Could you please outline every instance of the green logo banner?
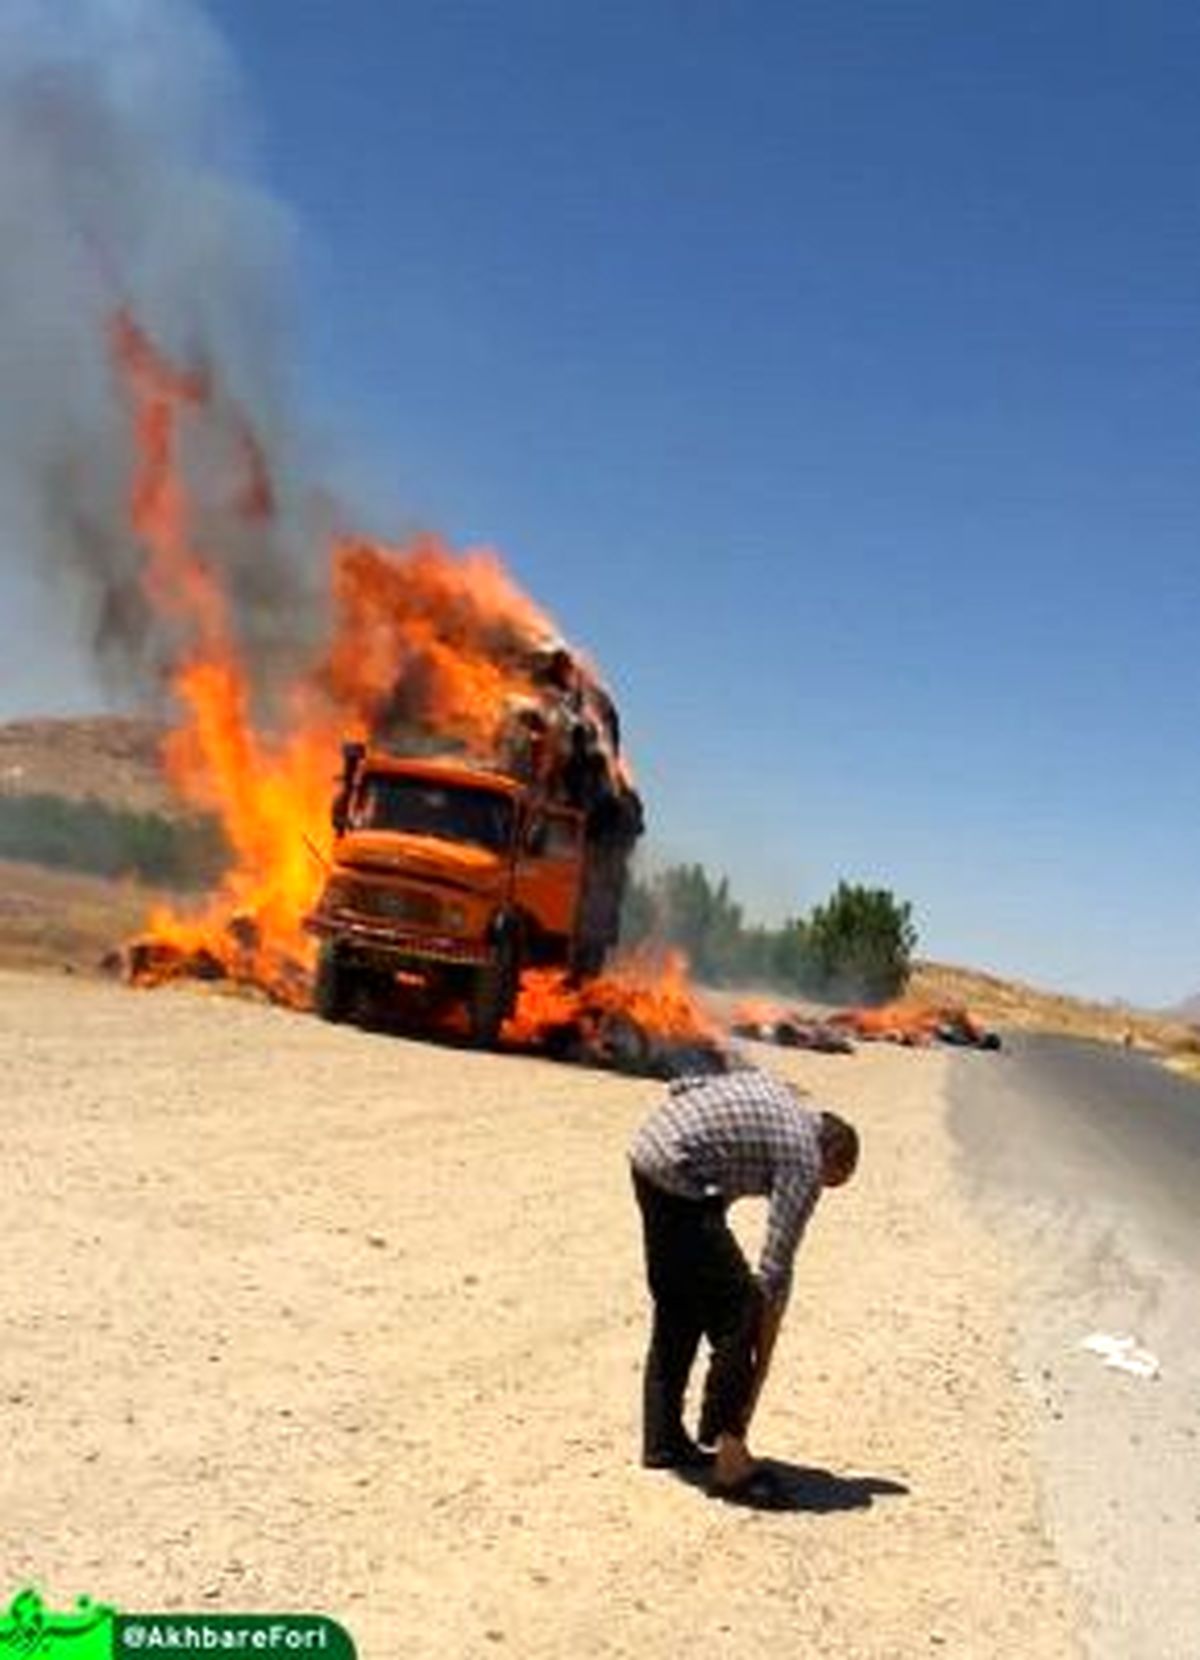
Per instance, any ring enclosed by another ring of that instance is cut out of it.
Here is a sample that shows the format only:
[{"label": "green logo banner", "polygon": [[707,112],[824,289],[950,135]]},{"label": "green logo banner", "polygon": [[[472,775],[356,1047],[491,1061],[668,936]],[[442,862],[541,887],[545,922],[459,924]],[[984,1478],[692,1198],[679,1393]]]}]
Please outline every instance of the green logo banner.
[{"label": "green logo banner", "polygon": [[112,1607],[81,1596],[72,1612],[49,1611],[36,1590],[27,1586],[14,1597],[7,1611],[0,1614],[0,1660],[140,1660],[151,1660],[166,1654],[227,1655],[300,1657],[309,1656],[316,1660],[357,1660],[351,1635],[333,1619],[317,1614],[119,1613]]}]

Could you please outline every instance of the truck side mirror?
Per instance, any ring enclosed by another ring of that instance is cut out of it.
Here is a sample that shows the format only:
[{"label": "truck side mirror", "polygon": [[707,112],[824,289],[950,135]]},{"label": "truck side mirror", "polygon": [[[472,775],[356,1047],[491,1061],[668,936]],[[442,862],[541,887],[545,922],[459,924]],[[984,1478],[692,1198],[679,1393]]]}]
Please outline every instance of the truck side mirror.
[{"label": "truck side mirror", "polygon": [[540,857],[544,855],[548,844],[548,824],[544,816],[538,815],[530,820],[525,837],[525,852],[532,857]]}]

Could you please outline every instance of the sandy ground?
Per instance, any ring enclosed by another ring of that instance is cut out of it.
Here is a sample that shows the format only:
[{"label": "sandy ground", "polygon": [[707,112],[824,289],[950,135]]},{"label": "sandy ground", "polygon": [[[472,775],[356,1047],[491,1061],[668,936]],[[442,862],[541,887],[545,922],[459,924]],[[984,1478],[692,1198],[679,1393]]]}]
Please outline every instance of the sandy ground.
[{"label": "sandy ground", "polygon": [[[877,1048],[846,1057],[760,1052],[860,1123],[866,1156],[857,1182],[822,1201],[801,1256],[796,1294],[758,1421],[757,1449],[810,1469],[806,1509],[776,1516],[739,1511],[636,1465],[637,1405],[646,1313],[638,1233],[623,1151],[657,1086],[539,1063],[432,1048],[192,992],[142,994],[62,977],[0,974],[0,1046],[7,1147],[0,1396],[8,1413],[0,1536],[11,1588],[31,1580],[60,1608],[85,1592],[125,1609],[314,1610],[340,1617],[366,1657],[764,1656],[1072,1656],[1075,1615],[1040,1516],[1029,1400],[1017,1382],[1011,1264],[964,1199],[943,1114],[944,1056]],[[743,1205],[751,1240],[761,1213]]]}]

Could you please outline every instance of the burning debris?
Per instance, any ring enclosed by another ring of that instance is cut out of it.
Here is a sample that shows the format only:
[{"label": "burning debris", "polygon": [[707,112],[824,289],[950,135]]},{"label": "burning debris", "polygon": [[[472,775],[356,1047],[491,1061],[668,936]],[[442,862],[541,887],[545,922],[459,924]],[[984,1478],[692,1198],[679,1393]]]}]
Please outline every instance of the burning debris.
[{"label": "burning debris", "polygon": [[689,1073],[724,1072],[733,1064],[723,1031],[698,999],[688,980],[686,961],[674,952],[661,965],[646,957],[628,960],[617,973],[574,986],[561,972],[533,970],[523,977],[517,1007],[504,1029],[505,1040],[516,1047],[536,1050],[557,1058],[648,1076],[668,1077]]},{"label": "burning debris", "polygon": [[106,954],[101,966],[133,986],[149,990],[176,982],[209,982],[256,994],[285,1007],[303,1011],[311,1006],[311,971],[306,963],[264,949],[260,930],[253,916],[237,915],[230,918],[215,950],[211,928],[202,925],[189,935],[186,921],[178,921],[169,934],[146,933]]},{"label": "burning debris", "polygon": [[775,1044],[782,1047],[800,1048],[827,1053],[852,1053],[854,1045],[846,1033],[826,1019],[814,1018],[766,1000],[756,999],[738,1004],[733,1012],[731,1030],[735,1036],[750,1040]]},{"label": "burning debris", "polygon": [[[25,517],[13,542],[36,550],[37,566],[67,579],[69,606],[109,684],[174,710],[163,766],[175,791],[188,805],[218,818],[233,856],[222,881],[196,913],[160,908],[119,960],[136,985],[190,977],[251,989],[290,1006],[307,1007],[320,989],[315,942],[305,925],[317,909],[336,840],[329,809],[339,746],[347,740],[377,753],[437,754],[512,781],[524,804],[541,803],[521,819],[550,894],[557,835],[572,814],[582,840],[579,927],[566,968],[576,980],[596,975],[615,940],[626,866],[642,827],[642,809],[623,755],[617,710],[600,677],[486,549],[455,555],[431,535],[397,548],[343,534],[332,536],[327,583],[313,579],[311,557],[331,513],[302,482],[277,331],[287,216],[238,169],[236,82],[219,37],[189,0],[164,8],[155,0],[80,0],[68,9],[27,5],[0,72],[0,216],[11,228],[0,321],[8,369],[7,496]],[[420,896],[370,894],[411,921]],[[529,959],[554,967],[541,930]],[[442,898],[441,921],[453,921],[458,901]]]},{"label": "burning debris", "polygon": [[985,1028],[965,1007],[955,1005],[933,1006],[913,1002],[897,1001],[878,1008],[859,1008],[842,1011],[829,1017],[830,1024],[864,1041],[883,1041],[910,1047],[923,1047],[938,1042],[995,1051],[1001,1047],[1000,1035]]},{"label": "burning debris", "polygon": [[[142,986],[190,977],[256,988],[277,1001],[344,1019],[378,996],[381,983],[421,978],[430,993],[432,960],[460,965],[445,985],[469,993],[473,1036],[493,1042],[513,999],[512,1041],[634,1070],[662,1071],[685,1046],[697,1064],[716,1065],[720,1048],[697,1016],[680,1012],[687,996],[679,969],[656,990],[646,978],[593,980],[616,939],[628,857],[642,829],[642,808],[621,752],[617,708],[592,668],[554,634],[548,620],[486,551],[456,559],[432,537],[401,550],[345,540],[333,549],[333,640],[287,694],[289,721],[270,739],[252,721],[253,688],[223,587],[201,545],[185,462],[190,427],[228,419],[209,376],[179,368],[122,312],[113,323],[113,346],[132,408],[139,460],[130,491],[130,520],[147,553],[144,590],[180,636],[173,688],[185,716],[165,747],[167,772],[185,800],[219,814],[236,861],[199,917],[159,911],[123,957],[127,978]],[[450,845],[491,835],[460,821],[467,808],[478,822],[487,785],[493,824],[510,798],[519,808],[513,879],[538,928],[525,954],[496,955],[493,910],[476,920]],[[553,912],[556,870],[577,870],[563,960],[553,990],[529,976],[559,924],[538,915],[537,881]],[[230,475],[229,512],[270,515],[273,495],[261,448],[243,442],[244,472]],[[578,862],[545,840],[577,824],[583,837]],[[346,762],[329,820],[330,760],[341,740]],[[311,931],[325,938],[315,979]],[[412,833],[424,823],[425,846],[413,852]],[[464,895],[452,904],[443,899],[447,884]],[[350,948],[360,968],[350,980]]]},{"label": "burning debris", "polygon": [[[276,988],[274,974],[279,963],[305,963],[312,953],[298,923],[320,874],[302,838],[306,831],[327,842],[323,823],[333,722],[302,682],[289,695],[294,718],[282,736],[270,741],[257,732],[253,719],[254,690],[227,589],[199,540],[199,511],[185,468],[186,438],[194,424],[223,424],[227,408],[213,401],[212,377],[180,369],[163,356],[126,310],[112,324],[113,357],[122,374],[133,417],[137,461],[128,496],[131,525],[146,554],[142,577],[147,602],[161,615],[174,641],[173,691],[184,718],[168,738],[163,761],[175,790],[192,805],[219,816],[235,861],[203,915],[191,917],[160,909],[149,918],[148,938],[158,943],[160,959],[173,947],[180,965],[202,952],[223,965],[228,977],[260,984],[283,1001],[292,1001],[287,973]],[[246,494],[252,479],[238,471],[228,477],[230,515],[262,511],[261,497]],[[240,930],[246,917],[253,922],[254,944],[248,948]]]},{"label": "burning debris", "polygon": [[[517,1007],[502,1029],[500,1045],[503,1050],[543,1056],[562,1062],[656,1078],[727,1071],[737,1064],[724,1032],[700,1002],[690,985],[684,960],[675,954],[660,965],[646,958],[622,963],[615,972],[575,986],[562,971],[533,969],[523,975]],[[228,948],[217,955],[199,935],[191,944],[146,935],[109,954],[104,966],[138,987],[153,988],[184,980],[247,990],[294,1009],[311,1006],[312,982],[308,968],[294,961],[278,961],[265,984],[261,971],[261,943],[251,919],[241,918],[230,925]],[[420,1034],[455,1043],[467,1040],[466,1023],[444,1010],[435,1012],[414,1003],[403,985],[386,986],[364,986],[357,1017],[364,1026],[405,1035]]]},{"label": "burning debris", "polygon": [[[209,375],[177,366],[124,311],[113,322],[113,349],[132,406],[138,457],[128,509],[145,553],[144,592],[177,637],[173,688],[184,717],[165,748],[167,772],[186,801],[219,814],[235,861],[200,916],[158,912],[124,955],[125,973],[139,986],[188,977],[253,988],[279,1002],[341,1020],[407,997],[435,1029],[455,999],[466,1006],[470,1037],[640,1073],[718,1069],[730,1064],[721,1033],[695,1002],[681,964],[599,973],[615,940],[626,862],[642,826],[642,809],[622,754],[617,710],[599,678],[487,551],[456,558],[432,537],[400,549],[344,539],[333,547],[331,642],[291,684],[283,701],[287,718],[267,737],[254,721],[255,693],[226,589],[206,553],[186,466],[190,428],[233,419]],[[966,1010],[900,1003],[813,1019],[782,1008],[739,1010],[734,1032],[790,1046],[846,1053],[854,1039],[999,1047]],[[226,513],[259,519],[274,511],[265,455],[238,416]],[[329,822],[330,762],[342,742],[346,761]]]},{"label": "burning debris", "polygon": [[889,1042],[908,1047],[923,1047],[939,1042],[955,1046],[994,1050],[1001,1048],[1000,1035],[984,1027],[965,1007],[957,1005],[932,1006],[900,1000],[883,1006],[846,1009],[817,1018],[764,999],[751,999],[735,1006],[730,1027],[735,1037],[828,1053],[851,1053],[856,1041]]}]

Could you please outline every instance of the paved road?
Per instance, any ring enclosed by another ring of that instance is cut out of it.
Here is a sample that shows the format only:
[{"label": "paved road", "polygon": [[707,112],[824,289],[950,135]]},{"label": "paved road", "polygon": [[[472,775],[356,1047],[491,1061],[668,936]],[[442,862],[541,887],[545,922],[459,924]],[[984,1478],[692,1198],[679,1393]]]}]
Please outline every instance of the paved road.
[{"label": "paved road", "polygon": [[[1045,1509],[1059,1555],[1080,1598],[1088,1656],[1100,1660],[1192,1660],[1200,1651],[1200,1347],[1194,1315],[1200,1304],[1200,1089],[1137,1055],[1063,1039],[1017,1037],[997,1056],[966,1054],[951,1069],[951,1122],[962,1150],[962,1171],[1023,1270],[1017,1308],[1020,1371],[1036,1410]],[[1161,1375],[1149,1381],[1106,1367],[1082,1342],[1097,1331],[1134,1338],[1159,1358]]]},{"label": "paved road", "polygon": [[1134,1214],[1156,1247],[1181,1257],[1186,1266],[1200,1259],[1200,1086],[1174,1075],[1144,1056],[1103,1045],[1042,1036],[1010,1037],[1000,1057],[964,1055],[952,1074],[953,1126],[986,1181],[1040,1188],[1049,1198],[1100,1205],[1106,1212]]}]

